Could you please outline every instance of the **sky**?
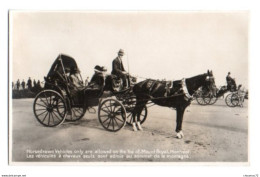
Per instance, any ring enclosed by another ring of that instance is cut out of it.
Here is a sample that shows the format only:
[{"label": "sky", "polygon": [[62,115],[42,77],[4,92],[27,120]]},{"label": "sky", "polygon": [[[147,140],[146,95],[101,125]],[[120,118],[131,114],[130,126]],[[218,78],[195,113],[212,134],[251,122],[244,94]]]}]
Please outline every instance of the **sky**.
[{"label": "sky", "polygon": [[202,12],[188,11],[184,12],[178,11],[116,11],[90,12],[80,11],[68,12],[11,11],[10,15],[9,48],[12,81],[31,78],[42,81],[44,76],[46,76],[53,62],[60,53],[66,54],[74,58],[79,65],[83,79],[93,76],[95,65],[105,66],[110,74],[112,67],[112,61],[117,55],[118,49],[123,49],[126,54],[123,59],[124,65],[131,75],[137,76],[140,80],[144,78],[175,80],[186,78],[201,74],[206,73],[208,69],[213,71],[215,78],[216,86],[226,85],[225,77],[229,71],[236,80],[237,84],[241,84],[247,88],[248,86],[248,65],[249,61],[248,54],[248,31],[249,15],[247,11],[217,12],[212,11]]}]

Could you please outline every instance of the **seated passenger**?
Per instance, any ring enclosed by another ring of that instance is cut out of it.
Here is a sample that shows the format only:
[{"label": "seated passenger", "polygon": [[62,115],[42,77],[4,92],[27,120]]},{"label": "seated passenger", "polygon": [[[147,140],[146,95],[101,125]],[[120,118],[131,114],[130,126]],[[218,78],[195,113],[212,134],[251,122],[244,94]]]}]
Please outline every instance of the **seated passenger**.
[{"label": "seated passenger", "polygon": [[95,97],[99,96],[103,91],[103,89],[105,85],[105,74],[107,70],[105,67],[103,67],[96,65],[98,66],[95,66],[94,70],[95,72],[91,79],[91,80],[86,89],[86,93],[88,96]]},{"label": "seated passenger", "polygon": [[79,77],[79,75],[80,71],[76,68],[72,67],[70,72],[69,79],[72,87],[74,87],[79,90],[80,90],[84,89],[84,85],[82,81]]},{"label": "seated passenger", "polygon": [[82,102],[82,100],[78,99],[81,97],[81,93],[80,91],[84,90],[85,87],[82,81],[79,77],[80,77],[79,75],[80,71],[77,68],[73,67],[70,69],[70,73],[68,78],[69,80],[70,86],[69,84],[70,90],[70,94],[72,98],[73,99],[75,104],[78,103]]}]

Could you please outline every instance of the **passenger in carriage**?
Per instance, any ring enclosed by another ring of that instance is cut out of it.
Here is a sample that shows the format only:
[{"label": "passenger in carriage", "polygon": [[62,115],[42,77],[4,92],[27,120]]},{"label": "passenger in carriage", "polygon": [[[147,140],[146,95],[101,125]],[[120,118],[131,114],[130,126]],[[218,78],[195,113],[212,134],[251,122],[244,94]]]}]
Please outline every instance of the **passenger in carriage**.
[{"label": "passenger in carriage", "polygon": [[81,90],[85,88],[83,82],[80,80],[79,75],[80,71],[77,69],[79,68],[71,67],[70,72],[69,79],[72,87],[73,87],[77,90]]},{"label": "passenger in carriage", "polygon": [[98,97],[99,95],[99,94],[103,93],[103,89],[105,85],[105,76],[107,69],[104,67],[102,67],[98,65],[96,66],[95,66],[94,70],[95,72],[91,79],[91,80],[86,89],[86,94],[89,96],[94,97]]},{"label": "passenger in carriage", "polygon": [[128,75],[124,68],[122,61],[122,57],[124,56],[124,52],[121,48],[118,53],[118,56],[113,60],[112,67],[112,72],[110,72],[123,80],[123,89],[124,91],[127,87],[127,75]]},{"label": "passenger in carriage", "polygon": [[68,78],[69,80],[70,93],[72,98],[74,101],[74,103],[79,103],[80,101],[81,93],[79,92],[85,89],[85,87],[82,81],[80,80],[79,76],[80,70],[79,72],[78,68],[72,67],[70,69],[70,73]]}]

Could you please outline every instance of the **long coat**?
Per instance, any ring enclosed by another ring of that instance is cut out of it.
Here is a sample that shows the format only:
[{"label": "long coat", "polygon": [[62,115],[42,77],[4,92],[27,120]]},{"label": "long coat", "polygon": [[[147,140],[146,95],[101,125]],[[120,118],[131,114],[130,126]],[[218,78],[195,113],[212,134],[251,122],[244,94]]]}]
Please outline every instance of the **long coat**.
[{"label": "long coat", "polygon": [[118,57],[114,59],[112,65],[112,72],[110,73],[117,75],[122,75],[123,74],[122,71],[125,71],[124,67],[122,63],[121,61],[120,63],[120,59]]}]

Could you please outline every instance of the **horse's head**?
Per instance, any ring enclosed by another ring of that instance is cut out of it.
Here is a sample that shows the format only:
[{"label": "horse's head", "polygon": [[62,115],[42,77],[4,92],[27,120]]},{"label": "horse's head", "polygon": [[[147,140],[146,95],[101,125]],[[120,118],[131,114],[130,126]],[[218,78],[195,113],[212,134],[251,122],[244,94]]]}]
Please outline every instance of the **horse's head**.
[{"label": "horse's head", "polygon": [[215,79],[213,75],[213,72],[208,70],[207,75],[206,73],[206,78],[204,86],[204,90],[205,88],[207,92],[212,96],[216,96],[217,90],[217,88],[215,84]]}]

